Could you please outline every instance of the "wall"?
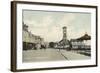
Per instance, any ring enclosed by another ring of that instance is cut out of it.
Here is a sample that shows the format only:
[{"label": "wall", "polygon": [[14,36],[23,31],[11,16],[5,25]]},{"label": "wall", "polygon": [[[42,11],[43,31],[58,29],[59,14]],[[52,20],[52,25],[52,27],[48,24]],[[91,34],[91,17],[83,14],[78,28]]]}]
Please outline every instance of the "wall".
[{"label": "wall", "polygon": [[[11,9],[10,5],[10,1],[12,0],[0,0],[0,73],[12,73],[10,70],[10,33],[11,35],[10,31],[11,27],[10,29],[10,7]],[[99,67],[85,68],[70,69],[55,70],[40,71],[30,72],[25,72],[28,73],[88,73],[86,72],[93,73],[99,73],[100,71],[100,64]],[[65,3],[72,4],[76,4],[91,5],[98,5],[100,7],[99,3],[100,4],[99,0],[98,1],[96,0],[31,0],[34,1],[49,2]],[[100,55],[100,50],[98,47],[98,55]],[[100,25],[98,25],[99,30],[97,31],[100,31],[100,27],[99,27]],[[100,39],[100,38],[98,38],[98,44]],[[100,56],[99,58],[99,65],[100,63]],[[100,34],[97,36],[100,37]],[[100,10],[99,11],[100,13]]]}]

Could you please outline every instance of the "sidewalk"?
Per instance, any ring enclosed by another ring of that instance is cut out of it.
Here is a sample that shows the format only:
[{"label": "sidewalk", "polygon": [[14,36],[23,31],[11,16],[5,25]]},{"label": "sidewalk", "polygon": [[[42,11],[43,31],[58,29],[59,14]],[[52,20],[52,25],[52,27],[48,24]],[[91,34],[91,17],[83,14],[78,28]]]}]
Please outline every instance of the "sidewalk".
[{"label": "sidewalk", "polygon": [[68,60],[82,60],[87,59],[91,59],[91,57],[80,54],[76,53],[77,52],[70,51],[60,50],[60,51],[64,56],[68,58]]}]

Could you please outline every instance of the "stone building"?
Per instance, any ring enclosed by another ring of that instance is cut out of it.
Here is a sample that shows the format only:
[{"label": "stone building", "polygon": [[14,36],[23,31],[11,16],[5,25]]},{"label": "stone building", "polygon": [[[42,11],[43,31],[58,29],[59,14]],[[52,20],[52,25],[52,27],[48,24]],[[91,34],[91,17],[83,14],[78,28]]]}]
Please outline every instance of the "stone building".
[{"label": "stone building", "polygon": [[62,40],[61,40],[56,44],[56,48],[69,50],[70,46],[70,43],[68,39],[67,38],[67,27],[64,26],[62,29],[63,29],[63,35]]}]

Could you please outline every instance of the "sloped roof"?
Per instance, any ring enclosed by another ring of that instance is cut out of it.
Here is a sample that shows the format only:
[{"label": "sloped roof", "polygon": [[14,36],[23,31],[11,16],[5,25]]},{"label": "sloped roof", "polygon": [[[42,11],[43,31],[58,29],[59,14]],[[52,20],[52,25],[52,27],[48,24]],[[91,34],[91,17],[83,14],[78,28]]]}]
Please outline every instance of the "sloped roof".
[{"label": "sloped roof", "polygon": [[87,34],[84,35],[79,38],[76,39],[81,41],[85,40],[91,40],[91,36],[90,36]]},{"label": "sloped roof", "polygon": [[68,45],[69,45],[70,41],[69,43],[69,40],[64,41],[63,38],[60,42],[59,40],[60,45],[65,45],[63,44]]}]

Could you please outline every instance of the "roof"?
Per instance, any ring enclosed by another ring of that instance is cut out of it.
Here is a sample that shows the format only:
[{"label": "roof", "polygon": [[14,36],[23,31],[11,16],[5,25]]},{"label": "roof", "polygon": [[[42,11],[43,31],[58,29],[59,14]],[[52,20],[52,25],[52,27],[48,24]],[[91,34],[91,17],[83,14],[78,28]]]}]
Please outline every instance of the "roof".
[{"label": "roof", "polygon": [[69,45],[70,41],[69,43],[69,40],[63,40],[63,39],[60,41],[58,42],[62,45],[63,44]]},{"label": "roof", "polygon": [[91,40],[91,36],[89,36],[86,32],[86,34],[82,36],[79,38],[76,39],[82,41],[85,40]]}]

